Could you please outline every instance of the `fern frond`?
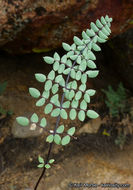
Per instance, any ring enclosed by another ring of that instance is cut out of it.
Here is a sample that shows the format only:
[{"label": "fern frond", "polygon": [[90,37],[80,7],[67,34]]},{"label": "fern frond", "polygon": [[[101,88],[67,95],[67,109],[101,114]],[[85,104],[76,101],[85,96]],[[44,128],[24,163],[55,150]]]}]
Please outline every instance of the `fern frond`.
[{"label": "fern frond", "polygon": [[[52,166],[50,164],[54,162],[54,159],[49,159],[53,143],[64,146],[68,144],[73,136],[75,132],[75,127],[68,129],[66,135],[64,135],[65,128],[64,125],[60,125],[60,119],[69,119],[74,120],[77,116],[80,121],[84,121],[86,116],[92,119],[96,119],[99,115],[95,111],[88,109],[88,105],[91,100],[91,96],[95,95],[95,90],[91,89],[86,89],[87,78],[95,78],[99,72],[96,68],[95,60],[96,60],[95,52],[101,51],[99,43],[103,43],[106,42],[111,32],[110,28],[111,26],[112,18],[109,18],[107,14],[106,16],[96,20],[96,23],[92,22],[90,24],[90,28],[82,32],[82,36],[81,38],[74,36],[72,45],[63,42],[62,45],[66,53],[66,54],[61,57],[56,51],[52,57],[48,56],[42,57],[47,64],[51,64],[53,67],[52,71],[49,72],[47,76],[40,73],[36,73],[35,76],[36,80],[44,84],[44,88],[43,92],[35,88],[29,88],[29,94],[37,100],[35,105],[40,107],[45,105],[44,110],[44,114],[51,114],[52,117],[57,117],[56,124],[53,130],[47,130],[48,134],[46,141],[50,143],[49,151],[45,163],[43,158],[39,157],[39,163],[38,167],[40,168],[44,167],[42,174],[37,183],[35,189],[36,189],[46,169],[50,168]],[[31,123],[34,125],[38,125],[41,127],[46,128],[47,122],[45,118],[40,119],[36,113],[33,113],[30,119],[23,117],[19,117],[16,119],[19,124],[23,126],[27,126]],[[112,98],[114,105],[114,97],[116,100],[116,96],[113,95],[113,89],[109,88],[111,94],[104,90],[108,98]],[[59,89],[63,90],[62,91],[62,97],[58,93]],[[112,108],[109,101],[107,102],[111,110]],[[122,89],[121,86],[118,93],[121,93]],[[122,98],[124,98],[126,94],[122,93]],[[117,104],[119,103],[119,99],[117,97]],[[113,113],[117,110],[112,110]]]}]

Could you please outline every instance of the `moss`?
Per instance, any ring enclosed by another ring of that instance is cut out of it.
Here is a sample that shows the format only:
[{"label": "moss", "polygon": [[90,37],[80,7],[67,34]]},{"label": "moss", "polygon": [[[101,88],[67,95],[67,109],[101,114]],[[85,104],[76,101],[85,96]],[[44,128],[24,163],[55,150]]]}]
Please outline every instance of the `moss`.
[{"label": "moss", "polygon": [[132,25],[133,24],[133,20],[129,20],[131,21],[128,23]]},{"label": "moss", "polygon": [[128,46],[129,48],[133,48],[133,43],[129,43]]}]

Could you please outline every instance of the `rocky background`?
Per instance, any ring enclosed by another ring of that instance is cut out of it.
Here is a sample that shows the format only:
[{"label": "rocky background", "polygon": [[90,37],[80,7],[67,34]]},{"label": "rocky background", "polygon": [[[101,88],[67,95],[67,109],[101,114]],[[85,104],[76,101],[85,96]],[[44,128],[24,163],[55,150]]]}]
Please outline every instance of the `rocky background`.
[{"label": "rocky background", "polygon": [[120,1],[112,0],[73,0],[69,1],[63,0],[53,0],[47,1],[41,0],[35,1],[37,0],[0,0],[0,48],[14,55],[17,54],[23,54],[36,52],[37,53],[46,52],[61,47],[62,42],[72,43],[72,39],[74,35],[80,36],[82,30],[88,29],[90,21],[94,21],[98,18],[107,14],[113,18],[112,29],[111,27],[112,33],[106,52],[106,56],[110,57],[112,59],[108,59],[108,64],[115,67],[115,71],[117,71],[121,78],[124,82],[127,87],[133,90],[132,82],[133,62],[133,40],[132,36],[133,20],[133,0]]},{"label": "rocky background", "polygon": [[80,35],[81,31],[89,27],[89,23],[96,20],[98,18],[107,14],[113,18],[112,33],[112,38],[123,33],[128,29],[133,27],[133,0],[120,1],[112,0],[54,0],[37,0],[0,0],[0,47],[5,50],[13,54],[30,53],[36,51],[47,51],[61,46],[62,41],[71,42],[74,35]]},{"label": "rocky background", "polygon": [[[6,81],[8,82],[6,90],[0,97],[0,105],[6,110],[11,110],[13,113],[9,119],[4,115],[0,115],[0,190],[32,190],[35,183],[40,173],[36,166],[38,163],[37,157],[39,154],[43,156],[47,154],[48,144],[43,142],[47,135],[38,129],[34,132],[30,130],[30,126],[26,128],[22,128],[16,124],[15,119],[18,115],[25,115],[27,116],[36,110],[34,99],[29,96],[28,87],[33,87],[44,88],[35,81],[34,74],[40,72],[47,74],[51,69],[50,65],[45,64],[42,57],[45,55],[52,55],[56,50],[61,56],[64,52],[61,46],[62,42],[72,43],[74,35],[81,36],[81,32],[89,27],[89,23],[107,14],[114,19],[111,26],[112,33],[107,43],[101,46],[102,52],[98,53],[96,63],[100,72],[99,76],[94,80],[87,81],[88,88],[95,88],[99,93],[93,101],[96,109],[102,98],[100,90],[110,85],[116,88],[121,81],[130,96],[129,105],[133,108],[133,98],[132,100],[133,87],[133,0],[39,0],[0,0],[0,83]],[[106,122],[106,118],[102,118],[103,113],[100,108],[100,118],[93,121],[85,121],[84,125],[77,121],[73,124],[68,120],[65,127],[70,127],[72,124],[76,126],[78,139],[77,141],[72,141],[68,147],[62,148],[55,145],[53,152],[56,162],[53,169],[46,173],[46,181],[42,182],[38,190],[44,190],[44,187],[49,190],[68,190],[68,183],[73,182],[83,182],[104,183],[128,183],[132,185],[131,190],[133,189],[132,178],[133,180],[133,167],[132,163],[133,155],[133,140],[130,145],[126,144],[123,150],[121,150],[113,144],[108,137],[99,136],[97,132],[102,124]],[[133,130],[132,122],[124,118],[125,125],[129,127],[131,132]],[[51,117],[47,117],[49,127],[53,126],[55,122]],[[42,109],[37,113],[42,117],[43,111]],[[117,126],[117,121],[111,121],[107,126],[113,122]]]}]

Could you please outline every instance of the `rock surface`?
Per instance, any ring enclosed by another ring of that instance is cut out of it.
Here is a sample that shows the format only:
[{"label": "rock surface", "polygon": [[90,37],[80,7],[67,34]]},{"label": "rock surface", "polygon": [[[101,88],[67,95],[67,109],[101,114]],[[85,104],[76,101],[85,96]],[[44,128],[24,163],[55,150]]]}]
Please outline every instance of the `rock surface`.
[{"label": "rock surface", "polygon": [[114,21],[112,27],[112,36],[118,35],[129,28],[133,28],[133,1],[131,0],[124,1],[108,0],[70,0],[72,1],[58,0],[45,1],[39,0],[38,1],[32,0],[19,0],[15,1],[11,0],[8,1],[4,0],[0,0],[0,44],[1,48],[13,54],[18,53],[23,53],[48,51],[49,49],[53,49],[61,46],[62,41],[69,42],[71,43],[71,41],[74,35],[79,35],[83,29],[89,28],[88,24],[92,21],[94,21],[98,18],[107,14],[112,17]]},{"label": "rock surface", "polygon": [[128,31],[116,37],[109,41],[108,46],[107,45],[105,49],[104,47],[104,53],[106,61],[106,65],[112,69],[113,69],[117,76],[119,76],[119,80],[122,81],[126,88],[130,89],[133,93],[133,87],[132,83],[133,79],[133,29],[129,29]]},{"label": "rock surface", "polygon": [[[82,124],[80,123],[72,121],[73,126],[77,126],[77,130],[79,130],[80,135],[77,140],[73,140],[69,145],[65,147],[55,146],[53,150],[53,157],[56,161],[52,168],[46,172],[46,178],[42,180],[38,190],[45,190],[43,189],[52,190],[74,190],[78,188],[68,188],[68,184],[71,182],[84,183],[93,183],[97,184],[106,183],[126,183],[130,184],[130,189],[133,190],[133,166],[132,162],[133,154],[133,141],[121,151],[112,144],[108,143],[108,136],[103,141],[94,134],[87,134],[83,135],[83,132],[90,133],[97,131],[99,119],[95,122],[83,127],[83,130],[80,130]],[[8,127],[10,132],[16,117],[26,113],[27,112],[38,111],[39,116],[43,118],[43,108],[38,110],[35,108],[35,100],[28,95],[28,87],[35,87],[41,90],[44,87],[34,79],[34,74],[40,72],[46,74],[51,70],[51,65],[46,66],[43,61],[41,64],[42,55],[15,56],[7,55],[4,56],[0,56],[0,67],[0,81],[8,81],[8,85],[6,91],[0,99],[0,102],[5,109],[13,110],[14,114],[11,121],[8,126],[3,126],[4,132]],[[45,133],[37,138],[29,138],[21,139],[15,138],[9,134],[9,136],[5,136],[5,140],[0,145],[0,169],[3,173],[0,173],[0,190],[32,190],[42,170],[37,168],[38,163],[37,159],[38,155],[45,156],[48,150],[47,143],[44,142],[45,137]],[[105,72],[100,72],[104,76],[101,82],[96,82],[99,88],[105,87],[105,82],[107,85],[115,79],[115,75],[111,75],[109,70],[105,70]],[[47,118],[51,125],[56,121],[52,121],[51,117]],[[88,89],[93,82],[88,81]],[[99,186],[98,190],[103,190]],[[123,190],[127,190],[127,188],[122,188]],[[97,102],[95,98],[93,102]],[[84,188],[84,190],[88,190],[88,188]],[[99,65],[103,62],[102,60]],[[93,129],[94,124],[95,128]]]},{"label": "rock surface", "polygon": [[[113,188],[104,188],[101,184],[128,184],[128,188],[115,188],[114,189],[133,190],[133,166],[132,162],[133,154],[133,141],[121,151],[122,150],[117,149],[108,143],[102,142],[96,145],[96,136],[85,135],[75,142],[71,142],[70,146],[61,151],[56,154],[55,162],[51,168],[52,169],[47,170],[45,178],[43,178],[37,190],[45,190],[43,189],[52,190],[69,190],[82,189],[82,188],[71,187],[70,188],[70,184],[74,183],[81,184],[93,184],[100,185],[96,188],[83,188],[84,190],[92,189],[96,190],[113,189]],[[29,151],[26,151],[24,147],[21,151],[23,153],[23,157],[19,154],[15,158],[13,164],[13,169],[10,165],[6,171],[1,174],[1,178],[0,183],[1,190],[17,189],[21,189],[25,190],[29,188],[29,189],[33,190],[36,182],[41,172],[36,166],[38,162],[37,161],[35,165],[35,158],[31,156],[41,153],[39,151],[36,153],[32,151],[29,145]]]},{"label": "rock surface", "polygon": [[[44,129],[39,127],[35,124],[32,124],[26,127],[24,127],[20,125],[15,121],[17,120],[15,120],[12,126],[12,131],[11,131],[14,137],[17,138],[23,138],[36,137],[42,135],[43,132],[46,132],[43,130]],[[27,114],[23,115],[27,117],[30,118],[30,116],[33,114]]]}]

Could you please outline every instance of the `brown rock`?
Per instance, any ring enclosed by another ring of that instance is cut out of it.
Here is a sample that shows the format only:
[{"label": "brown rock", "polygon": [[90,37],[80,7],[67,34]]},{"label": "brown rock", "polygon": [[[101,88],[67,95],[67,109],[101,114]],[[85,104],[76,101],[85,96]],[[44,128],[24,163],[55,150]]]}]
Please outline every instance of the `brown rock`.
[{"label": "brown rock", "polygon": [[1,0],[0,5],[0,45],[2,49],[6,50],[11,53],[29,53],[33,51],[47,51],[61,46],[62,41],[69,42],[71,43],[74,35],[79,35],[83,29],[89,28],[89,23],[96,20],[98,18],[107,14],[114,19],[112,27],[112,37],[124,31],[133,26],[132,22],[133,16],[133,0],[122,1],[110,0],[91,0],[93,1],[85,0],[70,0],[72,1],[58,0],[45,1],[39,0],[38,1],[32,0],[19,0],[15,1],[11,0]]}]

